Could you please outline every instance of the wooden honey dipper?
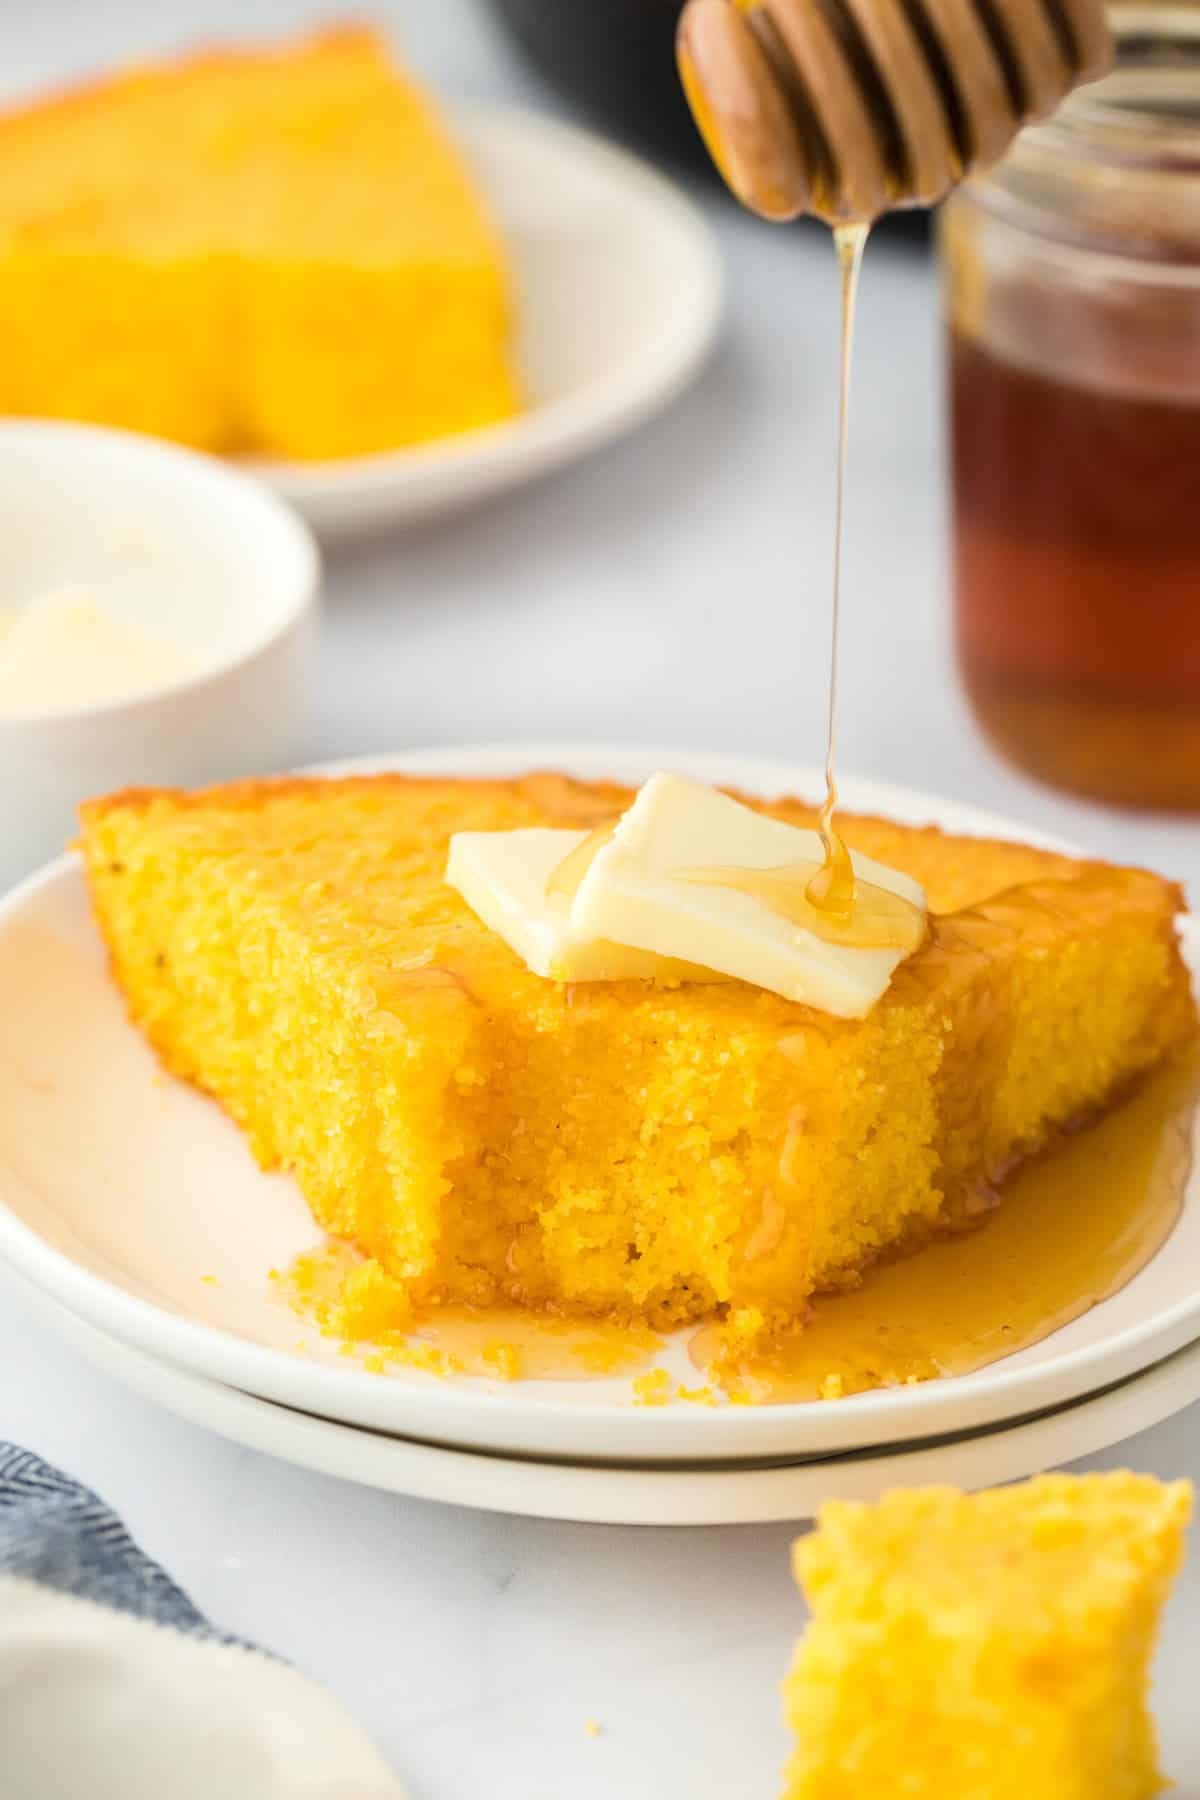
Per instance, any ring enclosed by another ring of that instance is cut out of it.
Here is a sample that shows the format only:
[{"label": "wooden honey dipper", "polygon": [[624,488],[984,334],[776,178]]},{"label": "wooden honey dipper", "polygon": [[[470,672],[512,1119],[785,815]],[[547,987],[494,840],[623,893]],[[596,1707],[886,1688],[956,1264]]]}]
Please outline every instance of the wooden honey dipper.
[{"label": "wooden honey dipper", "polygon": [[998,161],[1023,125],[1052,111],[1072,88],[1106,72],[1114,51],[1102,0],[688,0],[679,21],[678,56],[685,92],[710,152],[738,200],[767,219],[784,220],[809,211],[833,224],[871,221],[891,208],[934,203],[970,173]]}]

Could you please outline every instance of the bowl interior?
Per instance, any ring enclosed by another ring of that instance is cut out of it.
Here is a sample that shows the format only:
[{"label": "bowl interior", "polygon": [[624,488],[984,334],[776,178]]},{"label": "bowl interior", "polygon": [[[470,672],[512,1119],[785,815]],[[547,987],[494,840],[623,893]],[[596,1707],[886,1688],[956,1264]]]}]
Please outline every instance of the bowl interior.
[{"label": "bowl interior", "polygon": [[268,493],[209,459],[131,435],[77,425],[5,420],[0,426],[0,610],[16,609],[61,585],[80,585],[117,618],[177,643],[210,664],[240,658],[274,635],[311,596],[314,555],[305,529]]}]

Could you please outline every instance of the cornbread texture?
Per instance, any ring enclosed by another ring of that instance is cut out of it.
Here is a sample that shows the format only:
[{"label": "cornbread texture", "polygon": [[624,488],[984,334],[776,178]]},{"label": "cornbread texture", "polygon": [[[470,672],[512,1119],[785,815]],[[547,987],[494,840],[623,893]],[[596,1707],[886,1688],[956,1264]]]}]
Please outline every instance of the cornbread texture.
[{"label": "cornbread texture", "polygon": [[[800,1315],[811,1292],[850,1282],[882,1250],[971,1216],[1012,1161],[1095,1108],[1190,1035],[1196,1018],[1172,923],[1180,893],[1150,874],[865,818],[846,818],[846,841],[922,882],[935,914],[930,937],[865,1021],[840,1021],[743,984],[555,984],[534,976],[442,880],[451,833],[537,825],[592,827],[630,804],[628,790],[546,774],[498,782],[376,777],[255,782],[191,794],[131,791],[85,805],[82,844],[93,905],[131,1014],[172,1071],[215,1095],[244,1129],[261,1165],[293,1171],[320,1224],[365,1252],[376,1274],[420,1304],[506,1300],[667,1325],[726,1309],[735,1332]],[[763,810],[808,826],[812,809],[785,799]],[[377,1306],[382,1283],[359,1276]]]},{"label": "cornbread texture", "polygon": [[1161,1607],[1183,1558],[1183,1535],[1192,1504],[1191,1485],[1120,1471],[1086,1476],[1053,1475],[968,1497],[948,1487],[892,1492],[876,1505],[837,1503],[822,1508],[818,1529],[796,1546],[795,1566],[813,1615],[784,1688],[787,1716],[799,1737],[786,1800],[862,1800],[863,1795],[904,1795],[916,1800],[1148,1800],[1164,1787],[1147,1700],[1150,1664]]},{"label": "cornbread texture", "polygon": [[218,51],[127,71],[0,118],[0,411],[81,419],[152,433],[215,451],[255,450],[295,458],[339,457],[433,439],[510,416],[518,404],[509,356],[510,306],[504,259],[484,207],[427,97],[391,63],[383,41],[366,28],[342,27],[279,49]]}]

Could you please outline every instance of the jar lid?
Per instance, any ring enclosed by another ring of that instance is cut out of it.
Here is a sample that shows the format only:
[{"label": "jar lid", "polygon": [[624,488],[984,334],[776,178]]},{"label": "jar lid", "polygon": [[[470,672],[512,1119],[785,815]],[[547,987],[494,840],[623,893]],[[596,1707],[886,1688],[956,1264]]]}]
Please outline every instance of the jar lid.
[{"label": "jar lid", "polygon": [[1117,40],[1117,63],[1110,75],[1073,93],[1051,119],[1023,131],[1008,156],[990,174],[969,184],[971,197],[1029,229],[1128,256],[1144,255],[1159,263],[1200,261],[1200,5],[1188,0],[1111,6],[1109,15]]},{"label": "jar lid", "polygon": [[1034,130],[1046,136],[1086,142],[1092,155],[1119,163],[1149,164],[1162,169],[1176,167],[1195,174],[1200,168],[1200,4],[1173,3],[1111,7],[1109,13],[1118,45],[1116,66],[1106,77],[1071,94],[1054,118]]}]

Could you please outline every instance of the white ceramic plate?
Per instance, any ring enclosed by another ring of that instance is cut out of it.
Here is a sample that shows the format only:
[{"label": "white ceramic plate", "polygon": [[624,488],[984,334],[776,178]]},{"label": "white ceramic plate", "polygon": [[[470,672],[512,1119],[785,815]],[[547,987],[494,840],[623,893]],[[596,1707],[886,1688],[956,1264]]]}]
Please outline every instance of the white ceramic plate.
[{"label": "white ceramic plate", "polygon": [[515,276],[519,314],[518,361],[530,406],[516,420],[423,447],[317,464],[254,463],[255,471],[327,535],[421,518],[466,506],[569,463],[615,439],[666,406],[698,371],[715,341],[723,306],[723,269],[713,236],[701,215],[671,182],[635,157],[580,129],[537,114],[479,107],[457,113],[458,136],[501,229]]},{"label": "white ceramic plate", "polygon": [[436,1447],[307,1416],[176,1368],[121,1343],[47,1301],[51,1324],[95,1366],[171,1412],[241,1444],[305,1467],[391,1492],[497,1512],[591,1523],[655,1526],[704,1526],[808,1519],[829,1499],[874,1500],[891,1487],[944,1483],[975,1489],[1015,1479],[1097,1452],[1155,1425],[1200,1397],[1200,1345],[1193,1345],[1121,1385],[1033,1420],[946,1442],[771,1468],[693,1469],[633,1469],[520,1460]]},{"label": "white ceramic plate", "polygon": [[[1195,1176],[1172,1244],[1116,1296],[1041,1343],[977,1374],[816,1404],[708,1409],[683,1404],[649,1410],[632,1406],[629,1377],[592,1382],[441,1380],[408,1369],[377,1376],[358,1369],[299,1323],[266,1279],[318,1236],[292,1181],[259,1173],[235,1128],[210,1102],[165,1077],[125,1015],[106,973],[77,866],[64,859],[0,904],[0,1253],[37,1285],[107,1333],[199,1374],[326,1418],[469,1449],[618,1461],[720,1461],[764,1456],[811,1457],[984,1427],[1077,1399],[1141,1370],[1200,1336],[1200,1181]],[[655,766],[670,766],[763,793],[820,790],[816,773],[764,759],[546,744],[446,750],[391,759],[387,767],[492,775],[540,766],[637,781]],[[906,790],[846,779],[846,805],[966,831],[1022,835],[1011,823]],[[660,1360],[681,1379],[694,1381],[681,1334]]]}]

